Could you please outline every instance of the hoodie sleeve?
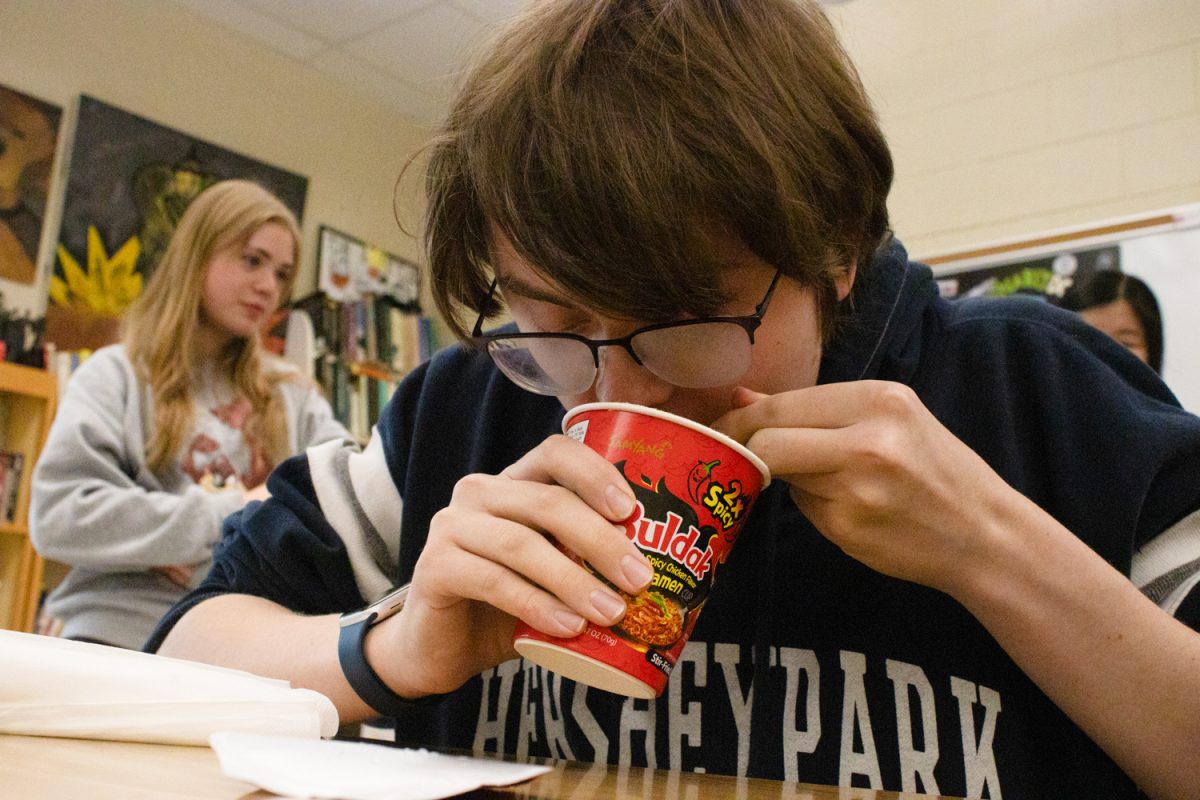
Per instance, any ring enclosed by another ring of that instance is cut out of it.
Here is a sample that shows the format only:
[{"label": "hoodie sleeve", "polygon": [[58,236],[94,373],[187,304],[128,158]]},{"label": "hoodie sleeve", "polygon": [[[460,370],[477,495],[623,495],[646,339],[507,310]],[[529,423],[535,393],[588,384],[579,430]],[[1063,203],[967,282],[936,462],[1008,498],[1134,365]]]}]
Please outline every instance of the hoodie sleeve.
[{"label": "hoodie sleeve", "polygon": [[[143,649],[154,653],[180,618],[196,605],[215,596],[234,593],[256,596],[270,600],[299,613],[314,615],[348,611],[364,605],[354,552],[363,550],[361,545],[350,544],[327,518],[320,501],[311,470],[312,451],[286,460],[267,479],[271,495],[265,502],[252,502],[226,518],[222,537],[214,553],[213,566],[200,586],[180,600],[160,621]],[[324,446],[331,455],[346,450],[335,440]]]},{"label": "hoodie sleeve", "polygon": [[211,493],[199,486],[190,486],[181,494],[152,490],[135,480],[139,468],[144,469],[143,454],[129,452],[125,426],[137,424],[138,386],[129,363],[114,351],[101,351],[92,356],[71,378],[33,475],[30,526],[32,542],[41,555],[70,565],[101,571],[124,571],[170,565],[199,563],[208,559],[220,532],[222,519],[244,503],[241,493]]},{"label": "hoodie sleeve", "polygon": [[1189,626],[1200,631],[1200,443],[1200,419],[1184,410],[1159,376],[1111,338],[1064,311],[1033,300],[961,301],[954,305],[947,329],[952,335],[942,371],[923,377],[925,396],[956,435],[983,456],[1006,481],[1049,512],[1164,609]]}]

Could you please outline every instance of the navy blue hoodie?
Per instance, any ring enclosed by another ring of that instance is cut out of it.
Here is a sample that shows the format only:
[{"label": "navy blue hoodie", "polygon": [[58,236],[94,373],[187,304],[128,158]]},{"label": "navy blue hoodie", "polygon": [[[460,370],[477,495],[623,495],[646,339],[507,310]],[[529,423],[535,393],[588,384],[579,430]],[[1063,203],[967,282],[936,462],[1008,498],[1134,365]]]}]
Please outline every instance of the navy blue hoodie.
[{"label": "navy blue hoodie", "polygon": [[[725,566],[663,696],[650,703],[586,689],[518,659],[502,664],[438,702],[417,706],[396,724],[400,743],[448,747],[965,796],[1126,798],[1139,796],[1131,781],[1026,677],[982,626],[956,601],[939,591],[882,575],[849,558],[816,531],[777,482],[763,494]],[[871,378],[906,383],[947,428],[983,457],[1004,480],[1045,509],[1126,575],[1139,548],[1200,506],[1200,419],[1184,412],[1150,369],[1074,316],[1034,299],[946,301],[938,297],[931,273],[892,242],[862,277],[821,360],[821,383]],[[485,357],[454,347],[440,353],[404,381],[378,423],[388,470],[405,503],[393,582],[408,581],[435,512],[447,505],[457,479],[471,472],[497,473],[558,428],[563,411],[556,399],[527,394],[502,377]],[[341,612],[363,606],[342,541],[320,512],[306,460],[301,456],[279,467],[270,484],[274,499],[231,516],[207,581],[167,616],[147,647],[153,651],[182,613],[204,598],[229,591],[260,595],[306,614]],[[1200,589],[1193,589],[1174,613],[1200,630]]]}]

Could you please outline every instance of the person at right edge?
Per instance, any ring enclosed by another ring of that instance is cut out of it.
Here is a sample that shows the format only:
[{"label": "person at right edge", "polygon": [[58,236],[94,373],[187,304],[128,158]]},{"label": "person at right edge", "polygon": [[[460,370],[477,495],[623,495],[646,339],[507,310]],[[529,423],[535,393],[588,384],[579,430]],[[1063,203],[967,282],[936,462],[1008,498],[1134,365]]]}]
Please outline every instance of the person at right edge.
[{"label": "person at right edge", "polygon": [[1115,269],[1093,271],[1077,276],[1057,304],[1061,307],[1076,313],[1089,324],[1109,336],[1128,349],[1160,375],[1163,371],[1164,341],[1162,316],[1155,294],[1145,282],[1136,276]]},{"label": "person at right edge", "polygon": [[[345,721],[389,714],[401,743],[987,798],[1195,798],[1200,776],[1200,420],[1184,411],[1152,371],[1070,313],[1033,299],[942,301],[928,267],[910,261],[889,230],[886,200],[893,172],[889,151],[856,74],[817,4],[792,0],[601,0],[534,3],[515,19],[469,75],[428,158],[426,244],[438,307],[472,346],[446,348],[401,385],[361,455],[321,446],[283,464],[270,479],[271,500],[231,516],[207,581],[163,618],[147,649],[276,675],[331,696]],[[511,639],[516,618],[558,637],[619,620],[621,597],[558,549],[573,550],[626,594],[646,587],[651,570],[617,523],[633,510],[632,490],[611,463],[557,432],[565,408],[593,400],[639,402],[710,424],[749,446],[775,475],[739,537],[663,695],[651,703],[588,689],[516,658]],[[343,628],[339,617],[411,581],[400,612]],[[503,303],[514,323],[487,335],[482,329]],[[339,659],[339,631],[351,628],[363,637]]]}]

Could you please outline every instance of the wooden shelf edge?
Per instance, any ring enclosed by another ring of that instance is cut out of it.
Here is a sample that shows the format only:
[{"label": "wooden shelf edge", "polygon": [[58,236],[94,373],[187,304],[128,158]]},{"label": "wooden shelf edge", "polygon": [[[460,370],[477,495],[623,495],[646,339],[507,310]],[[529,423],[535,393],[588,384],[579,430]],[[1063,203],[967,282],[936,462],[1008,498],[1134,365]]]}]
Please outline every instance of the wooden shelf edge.
[{"label": "wooden shelf edge", "polygon": [[399,382],[406,373],[397,372],[381,362],[375,361],[352,361],[348,363],[351,374],[358,376],[364,376],[382,381]]},{"label": "wooden shelf edge", "polygon": [[0,521],[0,536],[5,542],[5,559],[14,559],[5,565],[3,573],[12,584],[0,586],[0,626],[22,631],[33,630],[42,587],[43,561],[33,547],[27,522],[32,473],[36,465],[57,409],[58,392],[56,374],[43,369],[0,361],[0,406],[4,407],[4,424],[1,432],[7,449],[23,454],[25,460],[18,489],[15,522]]},{"label": "wooden shelf edge", "polygon": [[48,399],[57,395],[57,383],[54,375],[47,370],[8,362],[0,362],[0,392],[5,392],[31,396]]}]

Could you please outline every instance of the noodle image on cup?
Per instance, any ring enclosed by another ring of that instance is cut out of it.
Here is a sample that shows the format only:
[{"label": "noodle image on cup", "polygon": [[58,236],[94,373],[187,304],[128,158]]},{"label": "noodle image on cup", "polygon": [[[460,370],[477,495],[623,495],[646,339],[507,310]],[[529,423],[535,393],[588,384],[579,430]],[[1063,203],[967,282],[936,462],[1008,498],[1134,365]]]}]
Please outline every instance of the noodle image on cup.
[{"label": "noodle image on cup", "polygon": [[652,699],[661,694],[712,587],[718,568],[724,563],[758,494],[770,481],[769,469],[758,457],[729,437],[688,419],[647,407],[623,403],[590,403],[569,410],[562,424],[566,435],[591,447],[620,469],[633,490],[637,503],[634,513],[624,522],[625,532],[652,564],[656,572],[649,587],[635,597],[621,591],[598,573],[592,572],[627,600],[627,610],[621,622],[606,628],[589,622],[583,632],[572,639],[549,636],[518,620],[513,646],[525,659],[582,684],[635,698]]}]

